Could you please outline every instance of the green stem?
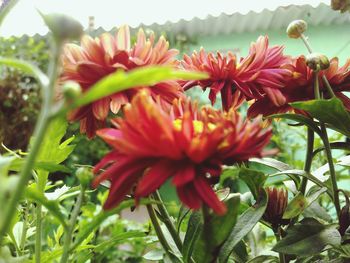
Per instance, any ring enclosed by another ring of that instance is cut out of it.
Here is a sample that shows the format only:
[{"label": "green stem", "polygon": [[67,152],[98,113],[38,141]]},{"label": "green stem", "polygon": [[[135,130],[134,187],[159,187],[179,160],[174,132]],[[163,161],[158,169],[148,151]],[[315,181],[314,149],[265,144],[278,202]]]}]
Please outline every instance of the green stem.
[{"label": "green stem", "polygon": [[72,239],[72,235],[75,228],[76,223],[84,197],[85,189],[84,187],[81,187],[81,190],[79,194],[70,218],[67,231],[65,235],[63,247],[63,253],[60,262],[64,263],[68,262],[69,256],[70,246]]},{"label": "green stem", "polygon": [[[321,138],[323,142],[327,159],[327,160],[329,167],[330,175],[332,186],[333,201],[335,206],[338,218],[339,218],[340,214],[340,205],[338,189],[335,170],[332,155],[331,147],[330,145],[326,127],[324,123],[320,121],[320,126],[322,135]],[[314,72],[315,78],[315,97],[316,99],[320,99],[319,83],[318,78],[318,72]]]},{"label": "green stem", "polygon": [[183,244],[173,223],[171,220],[170,216],[164,204],[158,191],[157,191],[153,194],[153,198],[157,201],[157,206],[160,214],[162,218],[164,223],[166,226],[176,245],[180,252],[182,252],[183,246]]},{"label": "green stem", "polygon": [[50,78],[49,87],[42,87],[44,94],[43,103],[33,135],[33,143],[29,149],[29,153],[24,163],[20,173],[18,182],[12,195],[8,203],[5,208],[3,216],[3,220],[0,225],[0,245],[2,242],[4,237],[9,230],[10,225],[14,216],[16,212],[16,208],[31,177],[31,173],[44,136],[48,127],[50,120],[50,113],[53,95],[58,72],[58,65],[61,46],[54,47],[54,58],[51,60],[49,74]]},{"label": "green stem", "polygon": [[324,124],[325,123],[320,122],[321,131],[323,136],[322,135],[322,139],[325,149],[325,151],[327,159],[329,166],[330,176],[332,185],[333,195],[333,202],[334,202],[338,218],[339,218],[341,209],[340,206],[339,194],[338,189],[336,175],[334,165],[332,157],[332,154],[330,145],[326,128]]},{"label": "green stem", "polygon": [[27,223],[28,209],[29,203],[25,205],[23,209],[23,223],[21,237],[19,246],[22,254],[22,253],[24,249],[26,240],[27,232]]},{"label": "green stem", "polygon": [[319,80],[318,75],[319,77],[319,72],[317,71],[315,71],[313,72],[314,76],[314,93],[315,99],[320,99],[320,93],[319,84]]},{"label": "green stem", "polygon": [[[308,173],[310,172],[311,168],[313,155],[314,141],[314,133],[312,129],[308,128],[307,131],[307,148],[305,162],[304,167],[304,171]],[[308,181],[307,177],[303,177],[301,183],[300,188],[300,192],[304,195],[306,190],[307,182]]]},{"label": "green stem", "polygon": [[41,261],[41,252],[42,234],[42,206],[41,204],[37,204],[35,211],[36,211],[36,226],[35,245],[35,261],[36,263],[40,263]]},{"label": "green stem", "polygon": [[[280,233],[279,229],[277,228],[278,229],[273,229],[277,243],[278,242],[281,240]],[[279,259],[280,263],[286,263],[286,260],[284,254],[280,253],[278,253],[279,255]]]},{"label": "green stem", "polygon": [[333,91],[332,87],[330,85],[329,81],[328,81],[326,76],[324,74],[322,77],[323,82],[327,89],[327,90],[331,96],[331,97],[335,97],[335,93]]},{"label": "green stem", "polygon": [[305,35],[303,34],[301,34],[300,38],[301,38],[305,45],[307,49],[310,54],[313,53],[312,49]]},{"label": "green stem", "polygon": [[156,214],[152,205],[151,204],[147,204],[146,207],[151,221],[154,228],[159,241],[163,248],[165,252],[169,255],[172,250],[169,245],[163,233],[160,225],[156,216]]}]

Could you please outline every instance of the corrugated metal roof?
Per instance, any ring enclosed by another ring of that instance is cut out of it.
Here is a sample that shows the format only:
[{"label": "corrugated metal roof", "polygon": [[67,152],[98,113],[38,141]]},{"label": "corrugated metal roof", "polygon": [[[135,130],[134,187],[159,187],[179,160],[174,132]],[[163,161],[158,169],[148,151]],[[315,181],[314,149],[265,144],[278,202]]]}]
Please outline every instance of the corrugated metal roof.
[{"label": "corrugated metal roof", "polygon": [[260,30],[277,29],[285,28],[292,21],[298,19],[303,19],[313,26],[338,24],[350,24],[350,13],[342,14],[332,10],[328,5],[321,3],[319,6],[315,7],[308,5],[280,7],[273,11],[266,9],[258,13],[252,11],[246,14],[235,13],[230,15],[223,13],[217,17],[209,15],[206,19],[194,18],[189,21],[183,20],[183,19],[175,23],[168,22],[161,25],[156,23],[149,25],[145,25],[141,24],[140,27],[150,28],[156,32],[169,31],[175,34],[178,33],[184,33],[188,35],[198,35],[198,34],[206,36],[222,34],[227,34],[247,32],[252,32]]}]

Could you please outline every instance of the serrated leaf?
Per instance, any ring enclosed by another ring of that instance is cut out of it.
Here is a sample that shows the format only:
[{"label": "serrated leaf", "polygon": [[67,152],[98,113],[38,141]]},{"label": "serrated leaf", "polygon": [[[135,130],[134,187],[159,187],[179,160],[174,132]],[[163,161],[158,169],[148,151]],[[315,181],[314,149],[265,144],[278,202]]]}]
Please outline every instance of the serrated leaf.
[{"label": "serrated leaf", "polygon": [[267,196],[266,191],[261,191],[257,203],[253,206],[249,208],[242,214],[238,217],[237,222],[231,232],[229,236],[224,243],[219,252],[219,262],[222,263],[227,262],[230,255],[233,251],[235,247],[254,227],[259,221],[263,215],[266,209],[268,197]]},{"label": "serrated leaf", "polygon": [[297,109],[303,110],[308,112],[312,117],[322,122],[330,125],[330,128],[334,129],[342,133],[347,136],[350,136],[350,115],[345,108],[342,102],[339,98],[333,97],[335,98],[327,99],[313,100],[301,102],[297,102],[291,103],[291,106]]},{"label": "serrated leaf", "polygon": [[32,201],[40,204],[50,211],[53,216],[58,219],[62,226],[66,228],[67,226],[65,221],[65,217],[63,215],[60,210],[59,204],[58,202],[53,200],[49,200],[45,197],[43,193],[38,190],[35,185],[34,185],[27,187],[25,194],[26,198]]},{"label": "serrated leaf", "polygon": [[[54,118],[51,122],[46,133],[41,145],[40,150],[36,159],[37,163],[48,163],[59,164],[65,160],[71,153],[74,149],[76,145],[68,145],[67,141],[61,142],[62,139],[66,132],[68,126],[67,121],[63,118]],[[43,191],[45,187],[47,180],[49,172],[47,170],[47,164],[44,170],[37,167],[38,181],[38,186],[41,191]],[[68,142],[71,142],[72,139],[70,138]]]},{"label": "serrated leaf", "polygon": [[276,244],[273,250],[280,253],[296,255],[301,256],[306,256],[315,255],[321,253],[325,249],[327,245],[335,246],[339,246],[341,243],[341,238],[340,234],[335,225],[323,225],[315,219],[308,218],[301,221],[300,223],[288,228],[286,236]]},{"label": "serrated leaf", "polygon": [[[75,241],[70,250],[71,252],[75,249],[94,231],[108,218],[113,215],[117,214],[124,209],[131,207],[135,205],[135,201],[133,200],[127,200],[122,202],[119,206],[113,209],[107,211],[103,210],[92,219],[91,222],[82,229],[79,232],[76,237]],[[155,202],[154,201],[147,199],[142,199],[139,201],[139,205],[151,204]]]}]

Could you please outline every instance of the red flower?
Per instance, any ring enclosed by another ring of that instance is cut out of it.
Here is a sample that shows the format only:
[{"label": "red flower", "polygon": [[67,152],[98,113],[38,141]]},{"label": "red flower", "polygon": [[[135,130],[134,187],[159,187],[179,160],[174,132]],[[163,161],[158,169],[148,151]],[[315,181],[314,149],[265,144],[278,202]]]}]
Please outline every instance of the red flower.
[{"label": "red flower", "polygon": [[223,109],[227,111],[231,106],[237,106],[245,99],[249,100],[261,98],[265,95],[278,104],[284,103],[284,98],[279,90],[284,87],[286,79],[290,77],[291,73],[284,65],[290,63],[290,58],[282,54],[283,48],[280,46],[268,47],[268,36],[263,37],[259,37],[256,43],[252,43],[248,56],[238,61],[237,56],[229,52],[226,57],[218,52],[216,56],[201,49],[199,53],[194,52],[191,57],[185,55],[182,64],[185,69],[205,72],[209,74],[209,79],[198,81],[191,81],[184,83],[183,88],[187,89],[197,85],[201,86],[203,89],[210,88],[209,98],[214,105],[217,93],[221,92],[222,103]]},{"label": "red flower", "polygon": [[164,109],[150,98],[147,92],[140,92],[124,110],[124,119],[120,118],[114,121],[117,128],[108,128],[100,130],[96,133],[112,147],[113,151],[108,154],[95,166],[94,171],[96,173],[105,168],[94,181],[93,186],[97,187],[99,183],[105,180],[111,180],[111,187],[108,198],[104,206],[107,209],[117,205],[123,200],[126,194],[131,192],[132,188],[136,186],[134,194],[136,199],[147,196],[153,192],[169,179],[176,188],[180,199],[184,204],[193,209],[198,209],[204,204],[210,207],[218,214],[223,214],[226,210],[224,204],[220,201],[211,187],[212,184],[217,182],[222,170],[222,165],[245,161],[252,157],[261,156],[264,147],[269,141],[272,134],[270,130],[263,130],[258,120],[251,122],[242,120],[234,110],[225,113],[209,108],[204,108],[199,111],[194,103],[176,101],[170,112]]},{"label": "red flower", "polygon": [[[256,100],[251,106],[248,111],[248,117],[255,117],[260,114],[267,116],[273,114],[286,112],[292,110],[292,108],[288,103],[299,101],[305,101],[315,99],[314,92],[314,79],[312,71],[306,64],[306,60],[304,56],[293,59],[292,69],[293,72],[293,78],[287,82],[285,87],[280,90],[286,102],[282,104],[277,104],[267,96]],[[350,73],[349,68],[350,64],[350,60],[347,61],[344,66],[340,67],[337,57],[330,60],[330,67],[327,69],[320,72],[319,77],[320,90],[323,94],[323,98],[331,98],[322,80],[322,76],[325,74],[337,97],[342,100],[346,108],[350,111],[350,99],[344,94],[341,92],[350,90]]]},{"label": "red flower", "polygon": [[[129,28],[123,25],[118,31],[115,37],[108,33],[104,33],[98,38],[94,39],[88,36],[84,36],[81,41],[81,46],[73,44],[69,44],[65,46],[65,51],[62,59],[63,63],[63,71],[62,80],[72,80],[77,82],[81,85],[84,92],[88,90],[91,86],[104,77],[114,72],[118,69],[128,70],[143,66],[152,65],[162,65],[177,66],[178,62],[174,59],[178,51],[173,49],[169,50],[169,43],[161,36],[155,45],[153,33],[148,40],[142,30],[139,31],[135,45],[131,47]],[[68,117],[70,121],[80,121],[80,128],[82,133],[86,133],[89,138],[93,137],[97,129],[103,127],[106,119],[110,111],[116,114],[124,104],[128,103],[137,92],[135,89],[130,89],[99,100],[71,112]],[[168,81],[149,87],[151,96],[155,98],[159,96],[162,103],[170,105],[175,98],[183,97],[181,86],[175,81]]]}]

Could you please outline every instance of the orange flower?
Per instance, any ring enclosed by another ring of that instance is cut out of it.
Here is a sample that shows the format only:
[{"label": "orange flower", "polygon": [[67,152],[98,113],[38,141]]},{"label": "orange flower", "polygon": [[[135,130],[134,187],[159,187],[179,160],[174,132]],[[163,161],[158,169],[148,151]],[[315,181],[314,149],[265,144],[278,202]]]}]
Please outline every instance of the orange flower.
[{"label": "orange flower", "polygon": [[277,104],[285,103],[280,90],[285,86],[286,79],[291,78],[291,72],[284,66],[290,64],[290,58],[282,54],[283,48],[280,46],[268,47],[268,36],[264,37],[259,37],[256,43],[252,43],[248,56],[239,61],[235,55],[230,52],[225,56],[218,52],[216,56],[201,49],[199,53],[194,52],[191,57],[185,55],[181,65],[186,69],[200,71],[208,73],[210,77],[208,79],[199,81],[191,81],[183,83],[184,90],[197,85],[201,86],[203,89],[210,88],[209,98],[214,105],[217,93],[221,91],[221,96],[223,109],[227,111],[232,106],[239,106],[244,99],[248,100],[261,98],[266,95]]},{"label": "orange flower", "polygon": [[[288,81],[283,89],[280,90],[285,100],[285,102],[281,104],[277,104],[272,101],[270,97],[265,96],[256,100],[248,110],[248,117],[255,117],[260,114],[267,116],[273,114],[286,112],[292,110],[292,107],[288,103],[299,101],[305,101],[315,99],[314,92],[314,79],[312,71],[306,64],[306,59],[304,56],[300,56],[294,59],[290,69],[293,73],[293,78]],[[338,58],[331,59],[329,68],[320,72],[319,77],[320,90],[322,93],[324,98],[330,98],[330,94],[328,94],[327,90],[322,80],[322,75],[326,76],[336,96],[343,101],[345,107],[350,111],[350,99],[342,92],[346,91],[350,91],[350,59],[340,68]]]},{"label": "orange flower", "polygon": [[[84,92],[88,90],[91,86],[104,77],[114,72],[118,69],[129,70],[139,67],[150,65],[162,65],[177,66],[178,62],[174,59],[178,51],[173,49],[169,50],[169,43],[161,36],[156,44],[152,33],[148,40],[142,29],[138,32],[136,44],[132,46],[130,42],[130,34],[128,26],[123,26],[118,31],[115,37],[107,32],[94,39],[89,36],[83,36],[80,46],[73,44],[69,44],[65,46],[65,51],[62,59],[63,63],[63,71],[62,80],[72,80],[77,82],[81,85]],[[133,89],[124,91],[96,101],[86,106],[77,109],[71,112],[68,117],[70,121],[80,121],[80,128],[82,133],[86,133],[89,138],[93,137],[97,129],[105,126],[105,121],[110,111],[116,114],[122,106],[129,102],[133,96],[137,93],[137,89]],[[171,105],[173,99],[183,97],[182,87],[175,81],[166,81],[150,87],[142,87],[150,89],[150,93],[153,98],[160,97],[161,102],[165,105]]]},{"label": "orange flower", "polygon": [[263,130],[259,120],[252,122],[245,121],[233,110],[225,113],[209,108],[197,109],[196,105],[188,101],[175,101],[170,113],[148,96],[147,92],[141,92],[133,98],[132,103],[124,108],[124,119],[120,118],[114,121],[117,128],[108,128],[100,130],[96,133],[114,149],[95,166],[94,172],[98,173],[101,169],[105,168],[94,181],[93,186],[97,187],[99,183],[105,180],[111,180],[111,187],[109,195],[104,207],[107,209],[118,205],[131,190],[136,185],[134,194],[136,199],[147,196],[153,192],[169,179],[176,188],[179,198],[184,204],[193,209],[198,209],[204,204],[212,208],[217,214],[225,214],[226,208],[216,195],[211,186],[212,184],[217,183],[222,170],[222,165],[228,165],[247,160],[252,157],[260,157],[264,147],[269,141],[272,134],[270,130]]}]

